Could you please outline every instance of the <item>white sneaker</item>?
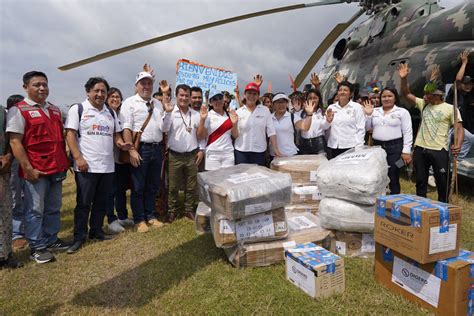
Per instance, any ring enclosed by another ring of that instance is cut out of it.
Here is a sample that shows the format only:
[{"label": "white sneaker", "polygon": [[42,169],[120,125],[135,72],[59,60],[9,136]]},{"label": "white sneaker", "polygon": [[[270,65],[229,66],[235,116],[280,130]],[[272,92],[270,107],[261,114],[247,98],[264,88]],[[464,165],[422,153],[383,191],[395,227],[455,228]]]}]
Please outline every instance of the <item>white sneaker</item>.
[{"label": "white sneaker", "polygon": [[466,168],[474,168],[474,163],[472,163],[466,160],[463,160],[458,162],[459,166],[462,166]]},{"label": "white sneaker", "polygon": [[112,233],[113,234],[118,234],[126,230],[125,229],[123,226],[121,226],[118,220],[116,220],[109,224],[108,225],[108,232]]},{"label": "white sneaker", "polygon": [[430,175],[428,179],[428,185],[431,187],[436,188],[436,182],[434,176]]},{"label": "white sneaker", "polygon": [[120,225],[124,227],[127,226],[131,227],[134,226],[135,223],[134,222],[132,219],[126,218],[128,219],[121,220],[119,219],[118,221]]}]

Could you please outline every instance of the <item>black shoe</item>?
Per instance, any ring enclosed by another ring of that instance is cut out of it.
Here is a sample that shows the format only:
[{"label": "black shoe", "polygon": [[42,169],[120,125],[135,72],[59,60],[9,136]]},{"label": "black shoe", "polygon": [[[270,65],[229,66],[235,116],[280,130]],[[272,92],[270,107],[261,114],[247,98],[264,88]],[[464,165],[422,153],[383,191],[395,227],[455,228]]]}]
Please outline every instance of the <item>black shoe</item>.
[{"label": "black shoe", "polygon": [[71,243],[69,242],[65,242],[62,240],[58,238],[54,243],[50,244],[47,248],[48,251],[64,251],[68,249],[71,245]]},{"label": "black shoe", "polygon": [[67,254],[73,254],[79,250],[82,246],[84,243],[84,241],[74,241],[72,245],[67,249]]},{"label": "black shoe", "polygon": [[19,261],[12,256],[12,254],[10,254],[6,260],[1,260],[0,263],[0,269],[14,269],[23,267],[23,263]]},{"label": "black shoe", "polygon": [[89,240],[92,241],[102,241],[109,240],[113,239],[113,236],[102,233],[96,233],[94,234],[89,234]]},{"label": "black shoe", "polygon": [[46,263],[51,261],[55,260],[55,259],[54,255],[50,253],[47,249],[32,249],[31,252],[30,258],[40,264]]}]

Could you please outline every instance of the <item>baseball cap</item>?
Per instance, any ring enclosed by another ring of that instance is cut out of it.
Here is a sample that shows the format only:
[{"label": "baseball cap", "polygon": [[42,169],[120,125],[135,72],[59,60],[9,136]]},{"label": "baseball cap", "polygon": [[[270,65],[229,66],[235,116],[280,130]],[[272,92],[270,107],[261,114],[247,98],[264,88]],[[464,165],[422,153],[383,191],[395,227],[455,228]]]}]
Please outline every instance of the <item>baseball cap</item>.
[{"label": "baseball cap", "polygon": [[149,78],[153,81],[154,81],[154,77],[149,73],[144,71],[143,72],[139,72],[136,76],[136,79],[135,84],[136,84],[141,80],[145,78]]},{"label": "baseball cap", "polygon": [[259,87],[256,83],[252,82],[248,84],[247,84],[244,91],[250,90],[257,91],[255,92],[260,93],[260,91]]},{"label": "baseball cap", "polygon": [[219,90],[215,89],[211,89],[209,93],[209,100],[210,100],[216,96],[219,95],[223,96],[223,93]]},{"label": "baseball cap", "polygon": [[461,82],[465,84],[468,83],[472,82],[472,78],[469,76],[467,75],[463,77]]},{"label": "baseball cap", "polygon": [[272,102],[276,102],[276,101],[284,99],[284,100],[289,101],[289,97],[287,96],[283,93],[278,93],[273,97]]}]

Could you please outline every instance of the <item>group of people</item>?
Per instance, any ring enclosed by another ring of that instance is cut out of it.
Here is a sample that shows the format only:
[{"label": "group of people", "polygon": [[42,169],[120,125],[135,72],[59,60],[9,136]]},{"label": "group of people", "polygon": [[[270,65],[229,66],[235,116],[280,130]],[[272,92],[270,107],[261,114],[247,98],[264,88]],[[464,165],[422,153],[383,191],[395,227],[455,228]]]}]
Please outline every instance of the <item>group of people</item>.
[{"label": "group of people", "polygon": [[[337,75],[338,88],[331,104],[325,108],[319,88],[320,82],[316,74],[311,75],[311,87],[303,92],[266,94],[260,98],[260,89],[263,79],[259,74],[245,87],[242,99],[236,88],[237,110],[229,107],[231,97],[228,93],[212,89],[203,97],[202,89],[182,84],[175,87],[173,103],[169,84],[164,80],[157,83],[152,70],[147,64],[134,80],[135,94],[124,100],[120,90],[110,86],[104,78],[96,77],[88,79],[84,86],[86,98],[83,102],[71,105],[64,123],[60,109],[47,101],[49,93],[47,75],[34,70],[23,75],[24,99],[18,98],[8,104],[8,113],[0,110],[0,190],[3,196],[0,217],[0,266],[14,268],[22,266],[12,255],[12,240],[19,247],[29,245],[32,259],[41,264],[54,260],[53,252],[62,250],[72,254],[80,250],[88,239],[101,241],[113,238],[103,230],[104,218],[108,220],[108,233],[118,233],[133,225],[138,233],[164,226],[155,213],[157,195],[167,177],[168,223],[183,215],[193,220],[197,201],[197,172],[214,170],[242,163],[266,165],[275,157],[303,154],[325,154],[332,159],[350,149],[360,147],[367,143],[380,146],[386,151],[390,182],[389,191],[393,194],[400,193],[400,168],[413,162],[416,170],[416,190],[418,195],[426,197],[429,168],[433,168],[440,201],[447,201],[449,158],[449,131],[452,126],[459,125],[451,150],[455,157],[459,154],[464,137],[461,114],[473,109],[463,109],[455,121],[453,105],[444,102],[444,86],[434,81],[426,84],[423,99],[411,94],[407,82],[409,67],[403,64],[399,70],[401,93],[406,100],[420,109],[422,116],[421,125],[413,148],[413,135],[410,114],[401,105],[398,90],[387,86],[363,101],[354,97],[354,85]],[[76,206],[74,210],[74,238],[71,243],[59,239],[62,182],[72,164],[76,186]],[[461,54],[463,65],[457,79],[461,86],[461,93],[471,93],[472,80],[464,74],[468,53]],[[126,192],[130,185],[132,219],[127,216]],[[179,203],[179,191],[184,191],[184,206]],[[12,208],[16,214],[12,224]]]}]

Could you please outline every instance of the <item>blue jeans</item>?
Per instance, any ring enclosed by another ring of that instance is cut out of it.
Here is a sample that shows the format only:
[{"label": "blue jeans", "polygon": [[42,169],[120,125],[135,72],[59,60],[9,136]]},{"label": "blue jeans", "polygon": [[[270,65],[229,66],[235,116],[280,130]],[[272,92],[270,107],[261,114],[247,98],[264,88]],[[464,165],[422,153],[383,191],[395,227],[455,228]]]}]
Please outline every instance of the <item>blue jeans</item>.
[{"label": "blue jeans", "polygon": [[13,203],[12,208],[12,240],[23,238],[25,237],[25,231],[24,224],[25,212],[23,198],[23,192],[25,184],[25,180],[18,175],[19,165],[18,161],[15,159],[13,159],[11,169],[10,187],[11,187]]},{"label": "blue jeans", "polygon": [[88,221],[90,228],[89,235],[95,235],[102,234],[103,232],[102,228],[106,210],[107,200],[110,195],[110,191],[112,190],[114,173],[101,173],[75,172],[75,177],[77,189],[76,198],[76,207],[74,211],[74,241],[86,241],[88,230]]},{"label": "blue jeans", "polygon": [[[128,219],[128,212],[126,204],[126,192],[129,186],[131,173],[131,164],[119,164],[115,163],[114,183],[115,183],[110,193],[111,193],[107,202],[107,206],[106,211],[107,219],[109,224],[113,222],[118,219],[123,220]],[[115,213],[116,210],[117,216]]]},{"label": "blue jeans", "polygon": [[139,166],[136,168],[132,166],[132,178],[131,205],[133,217],[135,223],[139,223],[143,221],[148,221],[156,218],[155,213],[155,200],[159,190],[163,158],[163,145],[149,145],[148,144],[140,146],[139,153],[142,159]]},{"label": "blue jeans", "polygon": [[62,197],[62,179],[58,180],[58,174],[48,176],[40,177],[38,181],[34,183],[26,180],[24,188],[25,222],[25,235],[31,249],[43,249],[57,240],[57,235],[60,229],[60,213]]},{"label": "blue jeans", "polygon": [[[461,147],[460,153],[458,157],[458,161],[461,161],[465,159],[470,151],[471,147],[474,142],[474,135],[470,133],[467,129],[464,129],[464,139],[462,144]],[[454,130],[452,127],[449,132],[449,134],[450,146],[453,141],[454,134]]]}]

